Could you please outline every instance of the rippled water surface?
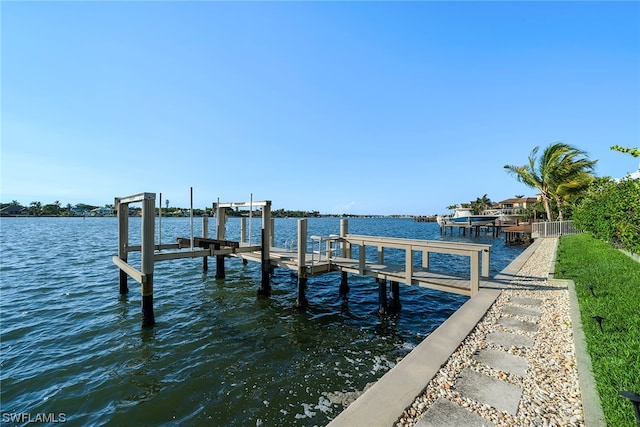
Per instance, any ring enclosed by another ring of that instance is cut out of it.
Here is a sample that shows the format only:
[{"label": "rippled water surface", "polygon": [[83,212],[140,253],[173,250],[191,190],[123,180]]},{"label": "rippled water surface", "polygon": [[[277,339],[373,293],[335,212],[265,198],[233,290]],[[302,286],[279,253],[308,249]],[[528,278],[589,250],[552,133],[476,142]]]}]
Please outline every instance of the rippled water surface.
[{"label": "rippled water surface", "polygon": [[[68,424],[153,425],[163,424],[245,426],[301,426],[324,425],[344,408],[339,402],[379,378],[466,301],[466,297],[401,285],[402,312],[395,317],[378,317],[377,285],[373,279],[349,275],[350,294],[347,303],[338,296],[339,272],[309,278],[307,295],[310,306],[305,312],[294,309],[297,281],[288,269],[276,269],[272,279],[272,297],[257,298],[260,281],[260,264],[227,258],[225,280],[215,280],[215,261],[204,274],[201,259],[174,260],[156,263],[154,278],[154,304],[157,326],[142,330],[140,286],[130,279],[130,292],[125,298],[118,295],[118,270],[110,259],[117,254],[117,218],[1,218],[1,229],[1,413],[64,414]],[[457,240],[492,244],[491,275],[496,274],[520,253],[522,248],[504,247],[502,238],[454,236],[441,237],[437,224],[388,219],[349,219],[349,233],[412,238]],[[162,218],[162,240],[165,244],[190,235],[189,218]],[[431,268],[444,271],[468,272],[468,258],[432,257]],[[297,219],[275,219],[276,246],[296,238]],[[309,219],[309,235],[339,234],[339,219]],[[130,244],[139,243],[140,218],[130,218]],[[232,218],[227,222],[227,239],[239,239],[239,220]],[[260,221],[253,221],[252,240],[259,241]],[[195,219],[195,235],[201,235],[201,219]],[[210,236],[216,220],[210,220]]]}]

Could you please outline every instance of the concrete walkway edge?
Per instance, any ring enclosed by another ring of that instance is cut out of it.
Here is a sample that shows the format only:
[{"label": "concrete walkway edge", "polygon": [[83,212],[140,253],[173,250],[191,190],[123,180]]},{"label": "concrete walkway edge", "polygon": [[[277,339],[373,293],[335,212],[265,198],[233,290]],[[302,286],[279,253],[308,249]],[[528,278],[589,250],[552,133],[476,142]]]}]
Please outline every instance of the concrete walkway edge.
[{"label": "concrete walkway edge", "polygon": [[421,393],[431,380],[491,307],[502,291],[482,289],[477,295],[470,299],[379,380],[332,421],[327,426],[367,427],[384,425],[391,426],[396,422],[406,408],[412,404],[416,396]]}]

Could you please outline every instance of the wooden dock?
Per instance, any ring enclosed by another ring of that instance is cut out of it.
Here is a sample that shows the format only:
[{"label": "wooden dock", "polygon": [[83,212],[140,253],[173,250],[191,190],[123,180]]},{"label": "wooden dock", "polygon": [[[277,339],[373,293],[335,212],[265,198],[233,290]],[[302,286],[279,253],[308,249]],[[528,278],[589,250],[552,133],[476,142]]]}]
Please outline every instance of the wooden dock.
[{"label": "wooden dock", "polygon": [[497,237],[503,229],[503,225],[498,221],[494,221],[488,224],[479,224],[447,222],[440,224],[441,235],[447,235],[447,229],[449,229],[449,234],[453,236],[453,230],[457,229],[459,234],[467,235],[467,233],[471,236],[473,235],[478,236],[482,233],[486,234],[490,234],[494,237]]},{"label": "wooden dock", "polygon": [[[114,199],[118,217],[118,256],[113,256],[113,262],[120,268],[120,294],[128,293],[127,277],[131,277],[142,285],[142,307],[143,327],[155,324],[153,309],[153,267],[155,262],[185,258],[202,258],[203,270],[208,270],[208,257],[214,257],[216,261],[216,278],[224,279],[224,260],[228,257],[237,257],[249,261],[261,263],[262,278],[258,294],[268,296],[271,290],[269,282],[272,269],[279,267],[286,268],[296,272],[298,279],[298,291],[296,306],[303,308],[308,305],[305,293],[308,277],[339,271],[341,275],[340,293],[345,296],[348,291],[348,273],[375,278],[379,286],[379,313],[384,314],[400,310],[399,283],[470,296],[477,295],[482,282],[489,279],[490,245],[348,234],[348,220],[341,219],[339,233],[326,236],[307,236],[307,219],[298,219],[297,242],[294,248],[279,248],[274,246],[274,223],[270,215],[271,201],[253,202],[215,203],[213,207],[216,214],[216,237],[212,240],[208,235],[208,217],[203,217],[203,237],[179,238],[176,243],[166,244],[156,243],[154,236],[155,193],[142,193],[137,195]],[[252,213],[254,205],[262,207],[261,240],[258,245],[246,241],[246,218],[241,218],[241,241],[228,241],[225,235],[226,208],[249,207]],[[469,257],[470,275],[463,276],[433,271],[428,267],[431,253],[459,255]],[[137,246],[128,244],[128,207],[129,203],[142,203],[142,244]],[[385,257],[385,249],[404,250],[404,262],[400,264],[387,264]],[[141,265],[138,269],[128,263],[128,253],[141,251]],[[376,249],[377,257],[367,257],[367,252],[372,253],[372,248]],[[414,255],[419,253],[420,262],[415,262]],[[387,280],[391,288],[388,296],[387,289]]]},{"label": "wooden dock", "polygon": [[[358,258],[343,256],[333,247],[320,253],[316,252],[305,253],[303,262],[307,277],[333,272],[343,272],[372,277],[379,280],[386,280],[470,296],[475,295],[480,287],[481,277],[488,277],[490,245],[452,243],[448,242],[367,236],[347,234],[343,237],[329,236],[322,238],[315,236],[317,241],[322,242],[347,245],[349,253],[353,247],[358,246]],[[433,252],[469,256],[472,273],[469,277],[432,271],[428,267],[429,254]],[[301,267],[298,250],[270,248],[270,263],[275,266],[287,268],[296,271]],[[387,264],[384,260],[384,248],[401,249],[405,251],[405,264]],[[367,261],[363,255],[370,246],[378,247],[378,261]],[[240,257],[259,262],[262,255],[258,252],[243,253]],[[414,266],[413,255],[417,250],[423,253],[422,265]],[[345,225],[347,220],[343,220]]]},{"label": "wooden dock", "polygon": [[517,224],[519,225],[514,225],[504,228],[505,236],[505,242],[508,244],[517,244],[530,243],[532,239],[532,224]]}]

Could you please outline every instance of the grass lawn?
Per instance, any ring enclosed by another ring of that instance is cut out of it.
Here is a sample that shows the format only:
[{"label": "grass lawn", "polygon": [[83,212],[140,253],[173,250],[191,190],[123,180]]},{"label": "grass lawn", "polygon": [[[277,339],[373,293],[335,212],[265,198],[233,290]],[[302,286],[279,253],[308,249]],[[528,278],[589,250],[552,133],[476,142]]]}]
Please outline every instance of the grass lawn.
[{"label": "grass lawn", "polygon": [[[640,264],[609,245],[586,234],[570,235],[560,238],[555,269],[557,278],[572,279],[575,283],[583,327],[593,367],[593,372],[607,424],[612,427],[623,426],[636,426],[636,420],[631,402],[617,393],[621,391],[631,391],[640,394]],[[602,317],[602,332],[594,317]]]}]

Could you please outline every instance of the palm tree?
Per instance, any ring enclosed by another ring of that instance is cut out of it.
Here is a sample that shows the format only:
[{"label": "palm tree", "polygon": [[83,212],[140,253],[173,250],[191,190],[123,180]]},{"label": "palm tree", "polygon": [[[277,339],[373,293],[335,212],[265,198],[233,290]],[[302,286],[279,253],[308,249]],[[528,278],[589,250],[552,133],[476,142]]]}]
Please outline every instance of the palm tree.
[{"label": "palm tree", "polygon": [[35,201],[30,203],[30,210],[29,208],[30,214],[31,214],[35,216],[39,216],[41,212],[42,208],[42,206],[41,202],[37,201]]},{"label": "palm tree", "polygon": [[489,207],[492,203],[490,199],[488,198],[487,194],[485,194],[481,197],[482,198],[478,197],[475,202],[472,202],[473,213],[477,215],[478,214],[480,214]]},{"label": "palm tree", "polygon": [[558,219],[562,221],[566,207],[573,200],[575,203],[575,197],[585,193],[595,179],[589,172],[583,172],[576,175],[571,181],[561,184],[559,184],[556,190],[555,200],[559,213]]},{"label": "palm tree", "polygon": [[626,147],[622,147],[618,145],[613,145],[615,146],[610,147],[610,149],[624,153],[628,153],[634,157],[640,157],[640,147],[630,148]]},{"label": "palm tree", "polygon": [[540,192],[548,221],[553,218],[551,207],[552,200],[558,205],[559,213],[559,219],[562,219],[562,209],[563,197],[575,190],[582,189],[580,182],[586,181],[588,177],[592,177],[591,173],[596,162],[588,159],[586,152],[570,145],[560,142],[555,142],[546,148],[538,158],[539,147],[537,146],[530,152],[528,164],[520,166],[510,165],[505,165],[504,168],[514,175],[521,182],[530,187],[535,188]]}]

